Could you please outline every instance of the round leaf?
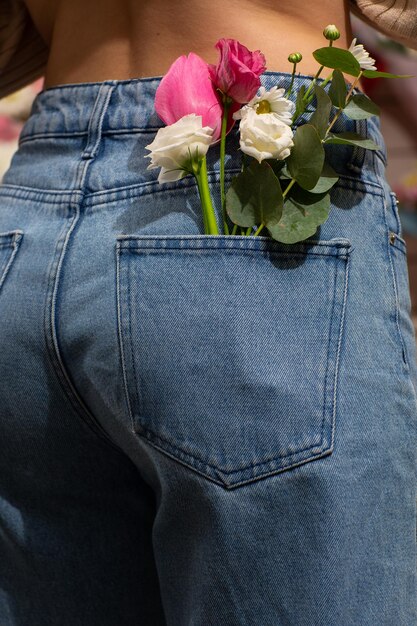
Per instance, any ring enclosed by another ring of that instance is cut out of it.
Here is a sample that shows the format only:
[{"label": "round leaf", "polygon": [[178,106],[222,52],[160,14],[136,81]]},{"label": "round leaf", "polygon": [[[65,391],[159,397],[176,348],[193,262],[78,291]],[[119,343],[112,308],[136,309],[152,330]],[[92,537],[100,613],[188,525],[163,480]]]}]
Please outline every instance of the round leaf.
[{"label": "round leaf", "polygon": [[292,177],[297,181],[299,185],[305,189],[312,189],[316,184],[322,171],[325,157],[324,149],[320,138],[315,127],[310,124],[306,124],[298,128],[294,136],[294,145],[290,155],[287,159],[287,167]]},{"label": "round leaf", "polygon": [[283,198],[280,183],[270,166],[265,162],[252,161],[251,165],[238,175],[234,177],[226,194],[226,210],[232,222],[244,227],[248,227],[257,224],[266,223],[270,220],[279,220],[282,213]]},{"label": "round leaf", "polygon": [[325,141],[326,144],[341,144],[357,146],[367,149],[376,150],[382,149],[374,141],[361,136],[356,133],[350,132],[346,132],[344,133],[330,133],[328,137]]},{"label": "round leaf", "polygon": [[327,47],[320,48],[314,51],[313,55],[317,62],[326,67],[340,70],[344,73],[354,76],[359,76],[361,69],[358,61],[350,51],[339,48],[327,46]]},{"label": "round leaf", "polygon": [[328,217],[330,209],[330,195],[327,193],[320,196],[311,194],[299,189],[285,201],[282,216],[278,224],[271,227],[267,225],[269,231],[272,237],[280,242],[290,244],[305,240],[311,236],[316,232],[318,226],[326,221]]},{"label": "round leaf", "polygon": [[316,99],[316,109],[308,122],[315,127],[320,137],[324,138],[329,122],[329,117],[332,105],[331,100],[325,90],[320,86],[316,84],[314,87]]},{"label": "round leaf", "polygon": [[411,75],[397,75],[386,72],[384,72],[373,70],[364,70],[363,72],[363,76],[367,78],[412,78],[415,76]]},{"label": "round leaf", "polygon": [[350,100],[344,111],[346,115],[350,118],[354,120],[366,119],[375,115],[379,115],[380,111],[379,107],[369,98],[364,94],[355,94]]},{"label": "round leaf", "polygon": [[344,108],[346,103],[346,99],[347,91],[345,80],[341,71],[336,69],[332,75],[332,80],[329,89],[328,93],[331,100],[334,106],[338,108]]}]

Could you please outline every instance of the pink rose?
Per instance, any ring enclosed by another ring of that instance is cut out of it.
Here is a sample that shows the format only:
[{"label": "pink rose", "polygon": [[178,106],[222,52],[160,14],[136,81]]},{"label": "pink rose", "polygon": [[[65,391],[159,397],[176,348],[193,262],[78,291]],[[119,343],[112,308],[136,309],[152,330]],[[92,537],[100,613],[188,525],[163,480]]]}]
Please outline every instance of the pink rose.
[{"label": "pink rose", "polygon": [[[208,64],[196,54],[192,52],[187,55],[183,55],[176,59],[170,67],[167,73],[162,79],[156,91],[155,98],[155,109],[158,115],[165,124],[170,125],[187,115],[194,113],[198,116],[202,116],[202,127],[212,127],[214,132],[212,136],[215,143],[221,136],[221,123],[223,111],[223,103],[210,78]],[[234,124],[231,110],[229,118],[227,132],[231,130]]]},{"label": "pink rose", "polygon": [[219,89],[226,94],[236,102],[242,104],[249,102],[255,95],[261,84],[259,76],[264,72],[266,68],[264,55],[259,51],[251,52],[236,40],[223,38],[218,41],[215,46],[220,52],[220,60],[217,66],[210,64],[208,65],[211,79],[215,87]]}]

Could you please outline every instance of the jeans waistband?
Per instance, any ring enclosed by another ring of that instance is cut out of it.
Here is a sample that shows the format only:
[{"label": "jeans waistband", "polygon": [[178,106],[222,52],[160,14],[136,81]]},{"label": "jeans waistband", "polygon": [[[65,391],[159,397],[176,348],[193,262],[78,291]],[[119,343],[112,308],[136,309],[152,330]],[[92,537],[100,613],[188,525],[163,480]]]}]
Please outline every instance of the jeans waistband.
[{"label": "jeans waistband", "polygon": [[[100,82],[73,83],[54,86],[39,92],[33,102],[29,118],[26,122],[20,134],[19,142],[39,137],[88,134],[94,121],[100,125],[101,134],[114,132],[157,129],[164,125],[156,113],[154,107],[155,92],[163,76],[150,77],[121,80],[108,80]],[[381,139],[378,117],[374,117],[367,120],[352,120],[342,114],[334,128],[334,132],[357,132],[381,145],[380,157],[386,163],[386,151]],[[288,89],[291,79],[291,73],[266,71],[260,78],[263,86],[268,90],[274,85]],[[312,77],[300,74],[295,77],[291,99],[295,99],[296,94],[302,85],[309,85]]]}]

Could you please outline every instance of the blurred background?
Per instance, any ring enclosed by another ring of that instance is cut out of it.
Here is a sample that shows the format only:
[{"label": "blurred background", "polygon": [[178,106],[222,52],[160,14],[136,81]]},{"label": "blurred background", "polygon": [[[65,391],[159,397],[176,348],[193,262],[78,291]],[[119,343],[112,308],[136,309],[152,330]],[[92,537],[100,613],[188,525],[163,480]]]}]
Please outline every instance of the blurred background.
[{"label": "blurred background", "polygon": [[[387,146],[388,156],[387,178],[392,188],[397,193],[402,229],[402,236],[406,240],[413,320],[417,332],[417,52],[408,49],[381,35],[369,26],[352,16],[353,34],[365,47],[376,61],[377,70],[400,74],[411,74],[414,78],[400,79],[365,79],[363,83],[366,93],[381,107],[381,125]],[[19,133],[29,114],[34,97],[43,87],[43,77],[30,85],[5,98],[0,99],[0,182],[9,165],[13,154],[17,148]]]}]

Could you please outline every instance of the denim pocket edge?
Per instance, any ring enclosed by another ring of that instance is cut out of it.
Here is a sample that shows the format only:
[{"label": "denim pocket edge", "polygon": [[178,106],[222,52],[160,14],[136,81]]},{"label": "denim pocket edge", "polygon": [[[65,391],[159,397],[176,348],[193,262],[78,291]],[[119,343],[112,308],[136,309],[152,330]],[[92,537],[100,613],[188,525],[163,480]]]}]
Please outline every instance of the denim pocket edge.
[{"label": "denim pocket edge", "polygon": [[[336,402],[339,374],[339,365],[348,288],[349,260],[353,247],[347,238],[335,238],[327,241],[307,240],[294,244],[281,244],[267,236],[200,235],[121,235],[117,237],[116,250],[117,311],[119,344],[126,398],[129,411],[132,431],[141,436],[151,445],[168,456],[228,489],[288,470],[302,464],[331,454],[334,447],[334,430],[336,415]],[[271,246],[278,253],[287,257],[293,254],[331,257],[334,262],[334,288],[332,300],[324,386],[326,390],[323,405],[321,444],[301,449],[286,458],[269,458],[265,461],[228,471],[215,467],[177,447],[174,442],[165,440],[135,417],[137,412],[140,416],[140,401],[138,395],[131,335],[131,322],[127,300],[129,288],[127,275],[122,278],[121,274],[127,270],[121,267],[122,254],[134,251],[161,253],[168,249],[189,252],[204,249],[228,249],[246,252],[271,252]]]}]

